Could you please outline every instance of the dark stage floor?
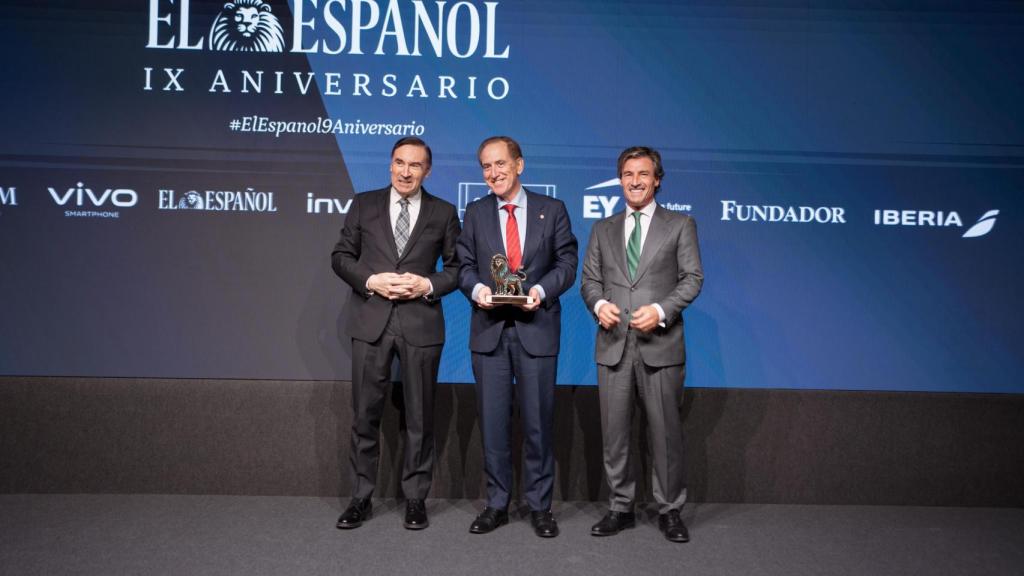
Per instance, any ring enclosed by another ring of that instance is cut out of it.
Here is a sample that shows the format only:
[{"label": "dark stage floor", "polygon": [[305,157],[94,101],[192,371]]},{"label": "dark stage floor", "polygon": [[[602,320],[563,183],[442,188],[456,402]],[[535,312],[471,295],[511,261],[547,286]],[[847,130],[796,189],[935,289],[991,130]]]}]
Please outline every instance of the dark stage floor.
[{"label": "dark stage floor", "polygon": [[669,544],[658,531],[656,517],[650,510],[636,528],[608,538],[590,537],[588,528],[601,517],[604,508],[592,503],[555,503],[562,535],[554,540],[537,539],[522,513],[515,514],[512,523],[489,535],[469,535],[468,527],[482,502],[428,500],[431,527],[416,533],[401,528],[402,506],[394,500],[377,501],[374,518],[358,530],[339,531],[333,527],[343,502],[326,498],[144,495],[4,495],[0,497],[0,573],[7,575],[229,574],[260,575],[322,574],[327,575],[421,574],[490,576],[494,574],[571,575],[699,574],[704,575],[953,575],[1020,574],[1024,567],[1024,509],[688,504],[684,514],[693,539],[689,544]]}]

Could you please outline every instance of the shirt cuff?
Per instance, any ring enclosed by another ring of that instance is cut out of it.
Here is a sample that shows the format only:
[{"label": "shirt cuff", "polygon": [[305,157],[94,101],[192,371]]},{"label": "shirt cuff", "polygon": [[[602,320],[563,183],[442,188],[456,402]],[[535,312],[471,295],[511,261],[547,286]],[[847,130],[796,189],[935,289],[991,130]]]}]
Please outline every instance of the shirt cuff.
[{"label": "shirt cuff", "polygon": [[474,303],[477,303],[478,301],[477,297],[480,290],[486,286],[482,283],[477,283],[473,288],[471,294],[471,298]]},{"label": "shirt cuff", "polygon": [[663,328],[666,326],[665,322],[666,318],[666,314],[660,304],[654,303],[651,305],[658,311],[659,317],[659,321],[658,325]]},{"label": "shirt cuff", "polygon": [[546,295],[544,289],[540,284],[535,284],[531,289],[531,290],[534,288],[538,290],[540,297],[540,301],[544,302]]},{"label": "shirt cuff", "polygon": [[599,299],[595,304],[593,308],[593,312],[595,316],[595,318],[598,314],[599,309],[604,305],[608,303],[609,303],[609,301],[605,299]]}]

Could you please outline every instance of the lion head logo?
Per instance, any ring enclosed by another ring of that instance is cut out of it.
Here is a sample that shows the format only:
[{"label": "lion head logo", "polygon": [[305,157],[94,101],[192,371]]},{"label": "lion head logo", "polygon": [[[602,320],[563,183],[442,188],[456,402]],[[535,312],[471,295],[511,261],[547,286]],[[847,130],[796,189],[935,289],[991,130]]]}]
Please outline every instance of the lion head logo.
[{"label": "lion head logo", "polygon": [[209,38],[209,49],[224,51],[259,52],[284,52],[283,29],[278,19],[272,12],[271,6],[263,0],[234,0],[225,4],[221,12],[214,21]]},{"label": "lion head logo", "polygon": [[197,191],[189,191],[178,201],[178,209],[203,209],[203,198]]}]

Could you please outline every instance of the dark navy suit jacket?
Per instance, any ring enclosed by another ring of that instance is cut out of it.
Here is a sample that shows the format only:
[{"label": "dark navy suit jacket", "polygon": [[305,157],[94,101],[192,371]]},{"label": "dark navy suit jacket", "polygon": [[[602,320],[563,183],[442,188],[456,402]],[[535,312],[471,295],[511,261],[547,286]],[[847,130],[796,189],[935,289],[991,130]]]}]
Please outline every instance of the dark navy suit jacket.
[{"label": "dark navy suit jacket", "polygon": [[[470,332],[470,348],[473,352],[488,353],[496,348],[503,328],[507,321],[514,321],[523,347],[532,356],[554,356],[559,352],[560,330],[560,296],[574,284],[578,261],[578,243],[573,233],[565,206],[560,200],[533,193],[523,188],[521,192],[527,194],[527,223],[521,270],[527,274],[523,285],[525,292],[539,283],[546,296],[535,312],[526,312],[516,306],[506,305],[489,310],[473,307]],[[497,199],[492,193],[467,205],[462,232],[457,243],[457,254],[460,261],[459,288],[471,302],[474,285],[481,283],[495,290],[490,268],[492,255],[505,253],[499,222]]]}]

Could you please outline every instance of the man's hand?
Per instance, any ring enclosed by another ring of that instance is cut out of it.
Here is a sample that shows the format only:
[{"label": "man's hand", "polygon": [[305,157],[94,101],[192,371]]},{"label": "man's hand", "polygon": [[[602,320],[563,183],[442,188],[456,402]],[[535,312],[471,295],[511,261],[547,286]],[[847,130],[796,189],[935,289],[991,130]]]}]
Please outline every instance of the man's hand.
[{"label": "man's hand", "polygon": [[397,274],[388,272],[371,275],[367,281],[367,287],[373,292],[384,298],[391,299],[395,299],[399,293],[395,291],[396,284],[401,277]]},{"label": "man's hand", "polygon": [[401,275],[398,275],[392,288],[393,292],[398,299],[416,299],[425,296],[431,290],[431,286],[429,282],[426,278],[410,272],[407,272]]},{"label": "man's hand", "polygon": [[608,330],[619,324],[621,311],[618,306],[611,302],[607,302],[600,307],[597,312],[598,321],[602,328]]},{"label": "man's hand", "polygon": [[480,308],[485,309],[490,309],[494,308],[494,304],[488,302],[487,298],[492,295],[492,290],[488,286],[484,285],[478,290],[477,295],[477,299],[476,303]]},{"label": "man's hand", "polygon": [[368,288],[375,293],[390,300],[403,299],[412,299],[421,297],[430,291],[430,284],[425,277],[410,273],[399,274],[388,272],[371,275],[367,282]]},{"label": "man's hand", "polygon": [[523,304],[519,306],[525,311],[532,312],[539,308],[541,303],[540,292],[536,287],[532,287],[528,295],[533,298],[532,304]]},{"label": "man's hand", "polygon": [[635,310],[630,321],[630,327],[644,333],[648,333],[654,330],[657,326],[660,320],[660,316],[657,309],[651,305],[645,305]]}]

